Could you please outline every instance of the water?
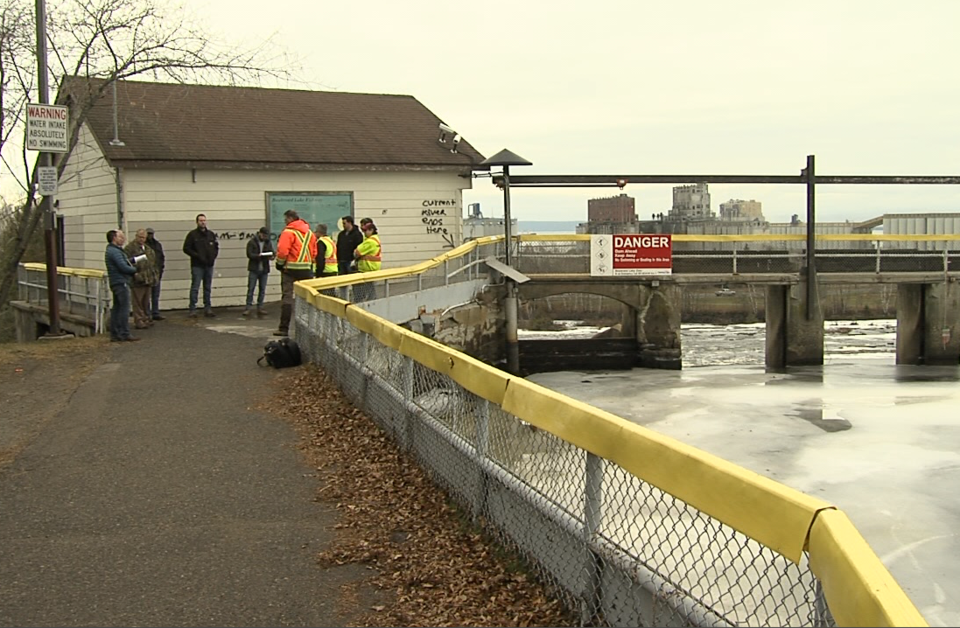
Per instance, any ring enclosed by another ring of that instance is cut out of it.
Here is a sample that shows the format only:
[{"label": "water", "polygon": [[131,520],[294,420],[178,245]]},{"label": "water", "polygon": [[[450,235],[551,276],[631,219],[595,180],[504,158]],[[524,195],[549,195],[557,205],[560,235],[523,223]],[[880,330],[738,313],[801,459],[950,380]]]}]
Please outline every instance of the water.
[{"label": "water", "polygon": [[562,221],[558,220],[554,221],[540,221],[518,220],[517,225],[520,234],[575,234],[577,226],[585,221]]},{"label": "water", "polygon": [[[828,322],[825,326],[825,365],[792,368],[783,373],[768,373],[764,367],[764,324],[682,326],[683,371],[636,369],[629,371],[540,373],[528,379],[702,449],[833,504],[846,513],[931,625],[960,625],[960,566],[957,562],[960,503],[956,490],[960,477],[960,367],[900,366],[895,364],[896,320]],[[577,335],[589,337],[601,329],[571,329],[565,332],[522,332],[519,337]]]}]

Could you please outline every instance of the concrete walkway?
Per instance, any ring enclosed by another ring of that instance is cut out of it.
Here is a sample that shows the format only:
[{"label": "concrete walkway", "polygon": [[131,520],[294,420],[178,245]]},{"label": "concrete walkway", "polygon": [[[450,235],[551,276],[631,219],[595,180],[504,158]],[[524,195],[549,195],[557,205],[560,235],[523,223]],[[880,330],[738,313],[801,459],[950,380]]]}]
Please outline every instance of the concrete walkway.
[{"label": "concrete walkway", "polygon": [[339,587],[360,577],[357,568],[320,569],[313,557],[330,542],[335,511],[314,501],[317,479],[298,453],[296,435],[287,424],[256,409],[269,398],[277,371],[255,364],[278,318],[245,321],[234,308],[213,319],[190,320],[176,311],[150,329],[136,332],[142,343],[110,343],[108,360],[83,381],[66,407],[0,476],[0,625],[128,626],[335,626],[351,621],[335,611]]}]

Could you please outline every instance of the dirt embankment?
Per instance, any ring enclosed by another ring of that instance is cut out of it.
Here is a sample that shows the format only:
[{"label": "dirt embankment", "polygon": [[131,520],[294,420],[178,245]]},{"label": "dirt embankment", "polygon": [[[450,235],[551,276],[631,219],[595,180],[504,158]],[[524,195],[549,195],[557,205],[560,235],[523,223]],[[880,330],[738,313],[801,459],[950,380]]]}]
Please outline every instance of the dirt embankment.
[{"label": "dirt embankment", "polygon": [[0,343],[0,472],[12,462],[20,451],[39,435],[48,421],[66,407],[72,395],[91,371],[108,359],[108,338],[72,338],[40,341],[28,344]]}]

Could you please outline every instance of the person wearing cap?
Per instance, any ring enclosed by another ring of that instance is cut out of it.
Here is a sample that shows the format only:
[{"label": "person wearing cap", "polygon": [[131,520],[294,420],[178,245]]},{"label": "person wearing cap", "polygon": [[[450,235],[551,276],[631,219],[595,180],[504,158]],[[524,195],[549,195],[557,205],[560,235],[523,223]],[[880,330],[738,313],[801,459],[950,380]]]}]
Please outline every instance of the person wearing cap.
[{"label": "person wearing cap", "polygon": [[147,234],[145,229],[138,229],[135,233],[135,238],[124,247],[124,252],[134,263],[136,271],[132,279],[132,302],[135,327],[140,330],[154,325],[151,315],[151,296],[153,288],[157,281],[158,275],[154,251],[146,244]]},{"label": "person wearing cap", "polygon": [[246,318],[250,316],[253,306],[253,295],[256,287],[258,291],[256,310],[257,316],[261,318],[265,316],[264,303],[268,276],[274,255],[273,245],[270,239],[270,233],[267,227],[261,227],[256,236],[249,239],[246,248],[246,254],[248,258],[248,279],[246,299],[246,306],[242,316]]},{"label": "person wearing cap", "polygon": [[145,243],[154,251],[155,263],[158,274],[157,280],[152,289],[151,300],[151,317],[153,321],[160,321],[165,319],[160,313],[159,304],[159,300],[161,289],[161,283],[165,265],[165,256],[162,245],[155,237],[155,231],[151,226],[146,229],[147,238]]},{"label": "person wearing cap", "polygon": [[[364,273],[381,270],[382,248],[376,225],[371,220],[362,225],[361,229],[364,235],[364,239],[354,252],[354,256],[357,261],[357,272]],[[355,297],[356,301],[366,301],[376,298],[375,288],[372,283],[361,283],[354,286]]]}]

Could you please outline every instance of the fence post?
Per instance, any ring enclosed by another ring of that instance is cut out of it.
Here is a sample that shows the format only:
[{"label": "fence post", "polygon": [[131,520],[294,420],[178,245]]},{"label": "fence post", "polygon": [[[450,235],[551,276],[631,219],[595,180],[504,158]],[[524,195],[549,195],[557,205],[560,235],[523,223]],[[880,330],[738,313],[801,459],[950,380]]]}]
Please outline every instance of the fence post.
[{"label": "fence post", "polygon": [[591,548],[591,544],[597,535],[601,518],[603,470],[601,458],[587,451],[585,470],[584,509],[584,525],[583,530],[584,556],[583,583],[581,594],[581,626],[593,625],[599,607],[600,587],[600,559]]},{"label": "fence post", "polygon": [[[404,403],[404,407],[408,407],[413,403],[414,395],[414,360],[408,356],[404,356],[403,361],[401,377],[402,381],[401,386],[401,392]],[[404,419],[404,423],[402,435],[403,440],[402,445],[407,452],[413,452],[414,435],[413,431],[415,421],[408,410],[402,413]]]},{"label": "fence post", "polygon": [[815,254],[816,238],[815,199],[815,155],[807,155],[807,165],[804,171],[807,191],[807,265],[806,272],[807,284],[806,319],[812,321],[818,308],[816,286],[816,258]]},{"label": "fence post", "polygon": [[484,471],[486,467],[485,462],[488,457],[489,439],[490,401],[477,397],[479,402],[477,410],[476,453],[482,465],[477,486],[477,494],[473,504],[474,508],[473,512],[474,520],[478,521],[486,509],[488,490],[488,474]]}]

